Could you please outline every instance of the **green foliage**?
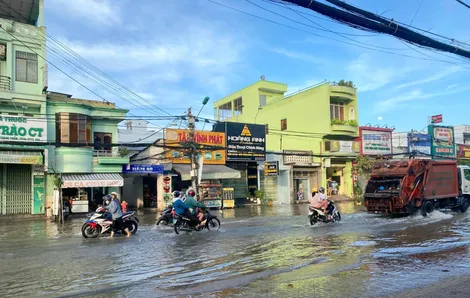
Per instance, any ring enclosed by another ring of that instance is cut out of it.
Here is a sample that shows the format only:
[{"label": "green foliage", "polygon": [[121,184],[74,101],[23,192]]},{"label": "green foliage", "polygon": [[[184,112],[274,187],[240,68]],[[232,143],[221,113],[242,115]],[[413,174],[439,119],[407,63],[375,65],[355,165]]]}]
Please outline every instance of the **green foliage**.
[{"label": "green foliage", "polygon": [[124,147],[120,147],[118,151],[118,152],[120,156],[121,157],[125,157],[129,156],[131,152],[130,151],[128,148]]},{"label": "green foliage", "polygon": [[353,167],[353,171],[352,172],[367,179],[368,179],[372,171],[374,163],[373,160],[365,156],[358,156],[356,159],[356,163]]},{"label": "green foliage", "polygon": [[341,80],[336,84],[339,86],[343,86],[353,88],[355,88],[355,86],[353,82],[351,81],[346,81],[342,79],[343,80]]},{"label": "green foliage", "polygon": [[346,125],[352,126],[354,127],[358,127],[358,122],[355,120],[348,120],[347,122],[346,120]]},{"label": "green foliage", "polygon": [[354,127],[358,127],[358,122],[355,120],[340,120],[336,118],[335,118],[331,120],[331,125],[345,125]]},{"label": "green foliage", "polygon": [[169,194],[164,194],[163,198],[166,205],[168,205],[171,200],[172,200],[172,196]]},{"label": "green foliage", "polygon": [[255,197],[260,199],[262,205],[268,204],[272,200],[267,198],[266,195],[265,190],[261,189],[256,191],[255,192]]},{"label": "green foliage", "polygon": [[340,120],[336,118],[335,118],[331,120],[331,125],[344,125],[344,121]]},{"label": "green foliage", "polygon": [[459,159],[457,160],[458,164],[459,165],[463,165],[470,166],[470,160],[468,159]]}]

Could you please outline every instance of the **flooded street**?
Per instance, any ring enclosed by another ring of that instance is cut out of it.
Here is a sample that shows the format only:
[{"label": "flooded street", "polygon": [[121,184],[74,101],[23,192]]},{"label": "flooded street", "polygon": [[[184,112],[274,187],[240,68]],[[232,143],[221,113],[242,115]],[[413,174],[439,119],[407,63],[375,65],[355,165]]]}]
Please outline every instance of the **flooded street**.
[{"label": "flooded street", "polygon": [[138,233],[129,239],[121,236],[115,238],[83,239],[80,230],[85,218],[77,218],[67,222],[62,229],[44,220],[0,219],[0,276],[3,296],[33,297],[98,297],[104,294],[108,297],[203,297],[372,297],[392,295],[445,278],[470,273],[468,245],[470,240],[470,217],[466,214],[436,212],[429,217],[415,216],[403,218],[391,218],[365,213],[356,209],[351,202],[337,204],[344,217],[340,223],[310,225],[307,218],[307,205],[272,207],[249,207],[212,213],[221,216],[221,229],[217,232],[205,231],[188,235],[176,235],[171,227],[155,227],[156,213],[147,213],[138,215],[141,222]]}]

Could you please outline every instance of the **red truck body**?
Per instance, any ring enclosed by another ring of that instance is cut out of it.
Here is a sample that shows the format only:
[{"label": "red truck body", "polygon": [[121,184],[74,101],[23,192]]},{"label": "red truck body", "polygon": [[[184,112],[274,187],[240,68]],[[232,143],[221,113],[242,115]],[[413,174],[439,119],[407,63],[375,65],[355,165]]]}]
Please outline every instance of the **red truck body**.
[{"label": "red truck body", "polygon": [[364,194],[365,204],[368,211],[394,213],[412,213],[421,207],[424,201],[434,200],[454,199],[459,196],[459,178],[457,166],[457,162],[449,160],[442,161],[424,160],[414,159],[403,161],[382,161],[375,164]]}]

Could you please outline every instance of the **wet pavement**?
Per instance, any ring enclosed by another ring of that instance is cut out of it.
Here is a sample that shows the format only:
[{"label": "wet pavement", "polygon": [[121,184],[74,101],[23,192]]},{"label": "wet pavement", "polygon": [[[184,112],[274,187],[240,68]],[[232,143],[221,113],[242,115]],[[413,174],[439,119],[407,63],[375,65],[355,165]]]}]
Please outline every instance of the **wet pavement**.
[{"label": "wet pavement", "polygon": [[306,205],[267,207],[254,206],[213,212],[221,217],[221,228],[218,232],[204,231],[187,235],[176,235],[171,227],[155,227],[156,213],[138,214],[141,223],[137,234],[130,238],[120,237],[115,238],[83,239],[80,230],[84,218],[73,219],[61,227],[43,220],[11,219],[0,219],[0,283],[3,297],[101,297],[104,293],[108,297],[377,297],[419,297],[426,289],[441,298],[432,288],[442,282],[448,284],[449,277],[455,284],[460,277],[470,275],[470,255],[468,249],[470,241],[470,214],[461,214],[437,212],[426,218],[419,216],[392,218],[362,212],[348,201],[337,204],[343,215],[341,223],[308,225]]}]

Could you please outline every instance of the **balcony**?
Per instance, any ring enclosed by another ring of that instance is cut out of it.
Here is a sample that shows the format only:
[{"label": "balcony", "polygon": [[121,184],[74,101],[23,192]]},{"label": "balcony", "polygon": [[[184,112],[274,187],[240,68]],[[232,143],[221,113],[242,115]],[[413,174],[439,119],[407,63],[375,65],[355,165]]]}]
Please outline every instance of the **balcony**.
[{"label": "balcony", "polygon": [[330,97],[336,99],[336,100],[341,102],[348,103],[354,100],[356,96],[356,92],[357,93],[355,88],[346,86],[330,85]]},{"label": "balcony", "polygon": [[109,150],[94,150],[93,153],[95,163],[106,165],[127,164],[130,162],[130,158],[128,154],[124,154],[124,152],[115,151]]},{"label": "balcony", "polygon": [[349,135],[354,136],[358,135],[358,125],[357,121],[353,120],[344,120],[333,119],[331,122],[331,133],[335,135]]},{"label": "balcony", "polygon": [[11,78],[7,76],[0,75],[0,91],[11,91]]}]

